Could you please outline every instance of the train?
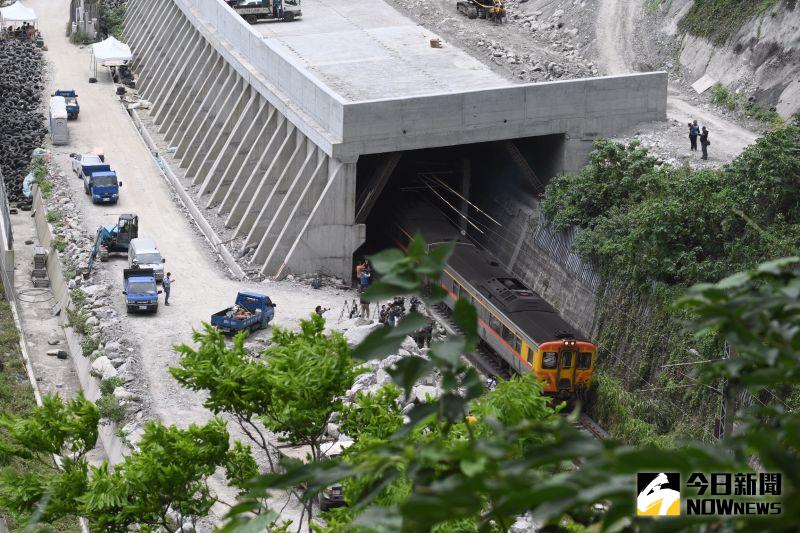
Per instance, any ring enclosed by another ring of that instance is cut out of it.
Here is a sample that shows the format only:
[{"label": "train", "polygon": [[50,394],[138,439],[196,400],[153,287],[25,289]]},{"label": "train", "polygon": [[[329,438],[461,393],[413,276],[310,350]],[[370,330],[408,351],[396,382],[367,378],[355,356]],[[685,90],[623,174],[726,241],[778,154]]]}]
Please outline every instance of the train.
[{"label": "train", "polygon": [[478,316],[478,332],[481,340],[517,375],[533,371],[544,384],[544,393],[560,400],[583,400],[591,385],[596,361],[596,346],[591,342],[579,339],[580,335],[539,295],[501,265],[489,252],[478,247],[452,226],[447,218],[432,206],[417,204],[398,221],[401,243],[419,231],[430,246],[447,241],[455,241],[454,250],[438,283],[448,293],[444,302],[451,310],[459,298],[467,298],[476,308]]}]

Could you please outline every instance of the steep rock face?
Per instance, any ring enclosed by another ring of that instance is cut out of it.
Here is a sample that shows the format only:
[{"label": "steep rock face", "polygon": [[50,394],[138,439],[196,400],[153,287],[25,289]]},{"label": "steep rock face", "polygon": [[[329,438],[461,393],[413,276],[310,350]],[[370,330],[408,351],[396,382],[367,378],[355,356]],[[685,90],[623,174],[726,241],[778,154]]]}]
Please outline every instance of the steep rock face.
[{"label": "steep rock face", "polygon": [[678,35],[678,22],[690,8],[693,0],[674,0],[667,14],[665,31],[677,34],[679,47],[679,60],[687,80],[691,82],[707,74],[712,78],[734,90],[741,90],[745,95],[754,97],[758,103],[767,108],[774,108],[784,119],[800,111],[800,4],[795,0],[782,0],[770,9],[748,21],[723,46],[716,46],[706,39],[688,34]]}]

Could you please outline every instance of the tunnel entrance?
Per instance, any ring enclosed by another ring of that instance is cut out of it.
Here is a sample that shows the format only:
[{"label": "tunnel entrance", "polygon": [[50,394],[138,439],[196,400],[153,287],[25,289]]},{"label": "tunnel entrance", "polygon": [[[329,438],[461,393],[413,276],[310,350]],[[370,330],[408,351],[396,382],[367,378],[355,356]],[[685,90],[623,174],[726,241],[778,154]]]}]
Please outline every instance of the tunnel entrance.
[{"label": "tunnel entrance", "polygon": [[535,209],[547,183],[563,170],[566,135],[559,134],[536,137],[360,156],[357,167],[356,222],[366,224],[367,241],[355,252],[354,261],[400,243],[398,226],[414,212],[434,210],[449,221],[429,235],[444,239],[458,234],[488,249],[501,259],[510,255],[522,229],[522,220],[527,220],[526,206]]}]

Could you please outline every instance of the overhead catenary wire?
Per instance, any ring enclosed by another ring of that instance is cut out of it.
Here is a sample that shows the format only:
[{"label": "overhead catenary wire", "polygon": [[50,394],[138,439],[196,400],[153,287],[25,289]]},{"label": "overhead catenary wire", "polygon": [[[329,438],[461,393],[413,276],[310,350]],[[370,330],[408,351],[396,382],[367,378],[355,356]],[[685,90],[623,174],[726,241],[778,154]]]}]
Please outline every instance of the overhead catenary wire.
[{"label": "overhead catenary wire", "polygon": [[497,225],[502,227],[502,224],[496,220],[486,212],[478,206],[462,195],[457,191],[448,185],[436,175],[431,175],[432,179],[436,180],[438,183],[467,203],[472,207],[485,216]]}]

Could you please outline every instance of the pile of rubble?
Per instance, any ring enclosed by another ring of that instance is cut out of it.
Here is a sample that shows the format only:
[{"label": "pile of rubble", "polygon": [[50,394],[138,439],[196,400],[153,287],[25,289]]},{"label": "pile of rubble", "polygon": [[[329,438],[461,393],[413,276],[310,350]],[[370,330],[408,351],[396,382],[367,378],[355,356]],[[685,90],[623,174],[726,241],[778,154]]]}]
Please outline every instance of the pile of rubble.
[{"label": "pile of rubble", "polygon": [[28,171],[32,152],[36,147],[40,146],[45,133],[44,117],[40,111],[41,103],[41,96],[44,86],[42,75],[42,60],[40,52],[31,42],[14,39],[0,41],[0,169],[5,180],[6,189],[11,202],[24,200],[22,189],[23,180]]}]

